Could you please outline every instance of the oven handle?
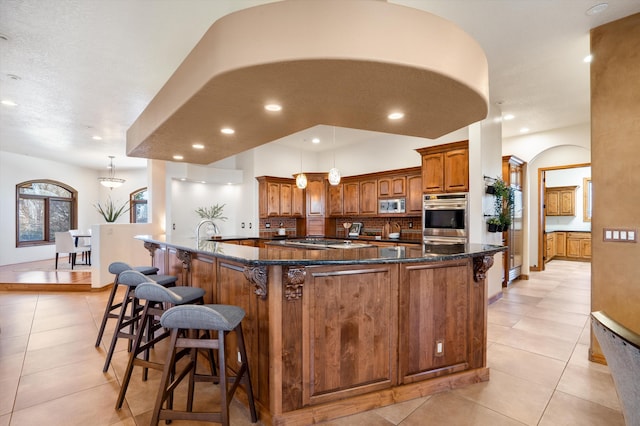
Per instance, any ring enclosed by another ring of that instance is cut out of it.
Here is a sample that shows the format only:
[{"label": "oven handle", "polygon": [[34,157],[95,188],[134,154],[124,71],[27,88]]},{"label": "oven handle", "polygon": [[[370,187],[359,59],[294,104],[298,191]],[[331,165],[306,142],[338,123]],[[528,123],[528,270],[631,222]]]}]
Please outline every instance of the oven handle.
[{"label": "oven handle", "polygon": [[425,210],[447,210],[456,209],[465,210],[466,206],[463,204],[457,204],[441,205],[443,204],[435,205],[429,205],[425,204],[424,207]]}]

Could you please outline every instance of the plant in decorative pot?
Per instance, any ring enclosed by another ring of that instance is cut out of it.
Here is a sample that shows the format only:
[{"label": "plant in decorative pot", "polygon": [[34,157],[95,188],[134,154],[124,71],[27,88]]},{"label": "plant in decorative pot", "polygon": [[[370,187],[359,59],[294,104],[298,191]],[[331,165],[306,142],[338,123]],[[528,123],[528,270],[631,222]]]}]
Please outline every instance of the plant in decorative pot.
[{"label": "plant in decorative pot", "polygon": [[511,218],[510,214],[503,211],[498,218],[500,223],[499,227],[499,231],[503,232],[509,230],[509,229],[511,225]]},{"label": "plant in decorative pot", "polygon": [[493,217],[487,220],[488,228],[488,232],[498,232],[498,228],[500,224],[500,221],[498,217]]},{"label": "plant in decorative pot", "polygon": [[225,221],[229,218],[223,216],[223,210],[226,204],[220,205],[216,204],[208,207],[198,207],[195,211],[202,220],[198,226],[198,230],[203,223],[203,222],[208,221],[209,223],[205,231],[208,237],[210,238],[219,233],[219,229],[215,221],[217,220],[221,221]]},{"label": "plant in decorative pot", "polygon": [[129,202],[125,201],[119,208],[112,200],[109,196],[103,206],[100,202],[95,203],[94,206],[98,212],[102,215],[106,222],[111,223],[115,222],[121,215],[129,211]]},{"label": "plant in decorative pot", "polygon": [[508,230],[511,224],[511,219],[514,208],[514,192],[511,186],[507,185],[505,181],[498,177],[495,180],[493,184],[494,192],[494,214],[497,221],[498,228],[498,232],[500,232]]}]

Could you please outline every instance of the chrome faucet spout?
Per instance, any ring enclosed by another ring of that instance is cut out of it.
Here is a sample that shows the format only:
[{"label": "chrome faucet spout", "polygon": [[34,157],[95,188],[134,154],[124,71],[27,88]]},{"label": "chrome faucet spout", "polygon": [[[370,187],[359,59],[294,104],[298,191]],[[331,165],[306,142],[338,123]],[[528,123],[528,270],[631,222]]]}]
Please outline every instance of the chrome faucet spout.
[{"label": "chrome faucet spout", "polygon": [[202,219],[197,226],[196,231],[196,240],[199,241],[200,239],[200,230],[203,224],[211,224],[213,227],[215,235],[219,233],[219,229],[217,225],[213,220],[209,219]]}]

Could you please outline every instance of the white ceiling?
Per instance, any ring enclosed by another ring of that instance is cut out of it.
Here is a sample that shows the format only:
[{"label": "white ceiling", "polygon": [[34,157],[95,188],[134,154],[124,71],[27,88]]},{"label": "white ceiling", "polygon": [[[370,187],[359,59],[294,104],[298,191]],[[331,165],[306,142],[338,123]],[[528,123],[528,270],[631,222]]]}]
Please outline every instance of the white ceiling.
[{"label": "white ceiling", "polygon": [[[214,21],[236,10],[270,2],[266,0],[119,0],[103,1],[81,0],[0,0],[0,31],[8,40],[0,39],[0,99],[14,101],[18,106],[0,105],[0,150],[40,157],[96,169],[104,169],[108,162],[107,155],[114,155],[118,169],[144,167],[146,160],[125,157],[125,135],[126,131]],[[389,0],[394,3],[425,10],[453,21],[475,38],[485,50],[489,62],[491,103],[501,104],[503,113],[516,115],[513,120],[504,122],[503,137],[516,136],[522,126],[536,132],[589,122],[589,66],[582,61],[589,52],[589,29],[640,11],[638,0]],[[278,142],[300,145],[300,141],[307,141],[310,149],[320,150],[333,147],[331,129],[320,126]],[[336,143],[361,142],[377,134],[338,129]],[[603,1],[609,5],[601,14],[589,16],[586,9]],[[317,135],[325,142],[312,147],[311,139]],[[100,135],[103,140],[92,140],[93,135]]]}]

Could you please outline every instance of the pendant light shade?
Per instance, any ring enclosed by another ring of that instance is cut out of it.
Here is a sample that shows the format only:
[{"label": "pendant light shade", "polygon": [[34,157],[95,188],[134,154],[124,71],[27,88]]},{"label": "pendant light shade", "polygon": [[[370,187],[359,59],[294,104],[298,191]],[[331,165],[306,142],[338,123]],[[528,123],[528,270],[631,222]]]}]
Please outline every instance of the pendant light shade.
[{"label": "pendant light shade", "polygon": [[296,176],[296,186],[301,189],[305,189],[307,185],[307,179],[305,174],[303,173],[301,173]]},{"label": "pendant light shade", "polygon": [[117,178],[115,176],[115,167],[113,163],[114,156],[109,156],[110,162],[108,168],[109,170],[108,177],[99,177],[98,179],[101,184],[106,187],[111,189],[116,188],[122,185],[125,181],[125,179]]},{"label": "pendant light shade", "polygon": [[336,186],[340,183],[341,177],[340,171],[336,168],[335,163],[335,125],[333,128],[333,168],[330,169],[328,174],[328,178],[329,182],[332,186]]}]

